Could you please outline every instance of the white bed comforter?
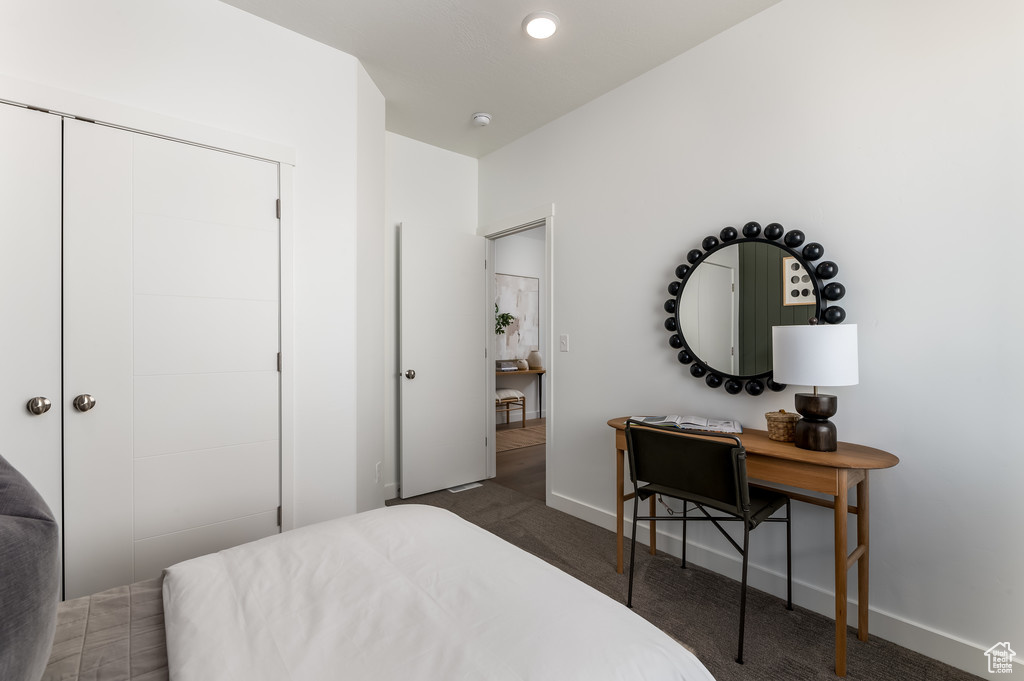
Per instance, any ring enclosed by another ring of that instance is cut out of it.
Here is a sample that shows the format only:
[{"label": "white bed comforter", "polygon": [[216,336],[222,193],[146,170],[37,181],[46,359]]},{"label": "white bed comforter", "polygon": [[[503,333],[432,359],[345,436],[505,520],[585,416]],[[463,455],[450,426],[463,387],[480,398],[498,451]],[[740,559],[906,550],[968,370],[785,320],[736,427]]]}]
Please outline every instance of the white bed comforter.
[{"label": "white bed comforter", "polygon": [[698,681],[713,679],[703,665],[678,643],[629,609],[545,562],[440,508],[407,505],[381,509],[309,526],[175,565],[166,570],[163,591],[169,665],[171,681],[267,681],[346,679],[366,681],[588,680]]}]

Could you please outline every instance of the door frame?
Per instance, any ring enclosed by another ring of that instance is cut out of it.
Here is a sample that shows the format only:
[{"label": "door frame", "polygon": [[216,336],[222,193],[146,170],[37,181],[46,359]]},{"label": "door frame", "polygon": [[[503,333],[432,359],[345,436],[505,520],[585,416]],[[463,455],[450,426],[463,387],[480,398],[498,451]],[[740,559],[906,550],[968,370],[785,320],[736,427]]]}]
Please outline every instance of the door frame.
[{"label": "door frame", "polygon": [[[552,203],[528,210],[478,229],[477,234],[486,238],[486,261],[484,289],[486,293],[484,303],[487,312],[485,330],[488,338],[493,338],[493,308],[495,292],[494,271],[495,239],[540,227],[545,227],[545,253],[544,274],[546,285],[544,300],[546,309],[541,321],[542,333],[546,334],[547,344],[546,372],[541,380],[545,380],[544,393],[548,397],[545,410],[547,422],[545,456],[545,501],[550,506],[552,499],[552,461],[555,456],[556,433],[554,428],[557,364],[555,350],[558,346],[554,329],[554,255],[553,250],[555,205]],[[488,408],[486,415],[487,448],[486,459],[486,473],[488,478],[496,477],[496,459],[495,438],[491,436],[496,429],[496,411]],[[496,380],[493,357],[489,356],[485,369],[486,395],[494,395]]]},{"label": "door frame", "polygon": [[78,118],[106,126],[275,163],[279,170],[280,218],[279,222],[280,328],[280,349],[282,356],[280,375],[280,475],[281,531],[295,528],[294,469],[294,370],[295,357],[294,334],[294,253],[292,200],[293,196],[295,152],[292,147],[205,125],[181,120],[122,104],[67,91],[41,84],[13,78],[0,74],[0,104],[34,109],[64,118]]}]

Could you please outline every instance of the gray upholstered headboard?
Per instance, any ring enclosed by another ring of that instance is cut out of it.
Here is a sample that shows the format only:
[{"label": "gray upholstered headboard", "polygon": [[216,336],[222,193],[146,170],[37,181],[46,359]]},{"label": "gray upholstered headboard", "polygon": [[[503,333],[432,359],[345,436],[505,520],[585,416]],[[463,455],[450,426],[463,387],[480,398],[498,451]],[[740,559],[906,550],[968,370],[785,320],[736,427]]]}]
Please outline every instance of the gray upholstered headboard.
[{"label": "gray upholstered headboard", "polygon": [[49,508],[31,484],[0,455],[0,679],[7,681],[38,681],[45,669],[53,641],[59,597],[60,561],[58,526]]}]

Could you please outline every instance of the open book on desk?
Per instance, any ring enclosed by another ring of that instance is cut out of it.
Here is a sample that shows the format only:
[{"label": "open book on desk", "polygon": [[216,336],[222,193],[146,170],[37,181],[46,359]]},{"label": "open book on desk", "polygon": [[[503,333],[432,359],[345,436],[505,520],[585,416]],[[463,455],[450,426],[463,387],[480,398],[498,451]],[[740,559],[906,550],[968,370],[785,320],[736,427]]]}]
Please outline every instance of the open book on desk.
[{"label": "open book on desk", "polygon": [[727,433],[742,433],[742,427],[737,420],[712,419],[696,416],[685,416],[669,415],[667,416],[634,416],[630,419],[650,425],[673,425],[681,429],[692,430],[713,431]]}]

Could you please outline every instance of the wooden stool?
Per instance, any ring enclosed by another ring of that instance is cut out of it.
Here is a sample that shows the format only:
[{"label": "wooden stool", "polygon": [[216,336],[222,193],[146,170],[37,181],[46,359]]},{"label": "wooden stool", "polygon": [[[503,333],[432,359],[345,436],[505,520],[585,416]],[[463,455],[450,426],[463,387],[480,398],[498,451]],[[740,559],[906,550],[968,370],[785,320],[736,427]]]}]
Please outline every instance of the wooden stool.
[{"label": "wooden stool", "polygon": [[520,391],[512,389],[496,389],[495,405],[497,412],[504,411],[506,424],[510,423],[510,414],[511,410],[517,408],[521,410],[522,418],[521,427],[525,428],[525,423],[526,399],[524,394]]}]

